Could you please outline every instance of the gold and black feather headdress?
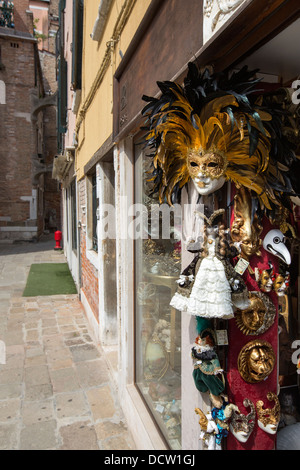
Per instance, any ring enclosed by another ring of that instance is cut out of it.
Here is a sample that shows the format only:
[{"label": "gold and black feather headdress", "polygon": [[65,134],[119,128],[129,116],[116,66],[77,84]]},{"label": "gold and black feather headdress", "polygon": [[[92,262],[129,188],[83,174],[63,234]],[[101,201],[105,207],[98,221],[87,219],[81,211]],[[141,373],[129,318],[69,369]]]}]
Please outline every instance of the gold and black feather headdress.
[{"label": "gold and black feather headdress", "polygon": [[189,182],[189,174],[187,170],[187,156],[190,151],[202,153],[216,152],[225,156],[226,163],[225,178],[252,191],[262,207],[269,211],[273,210],[274,206],[282,204],[282,198],[295,193],[289,177],[289,168],[296,158],[288,142],[282,142],[278,128],[280,128],[280,112],[274,107],[268,106],[268,101],[256,90],[259,80],[255,79],[256,70],[250,72],[246,66],[236,73],[211,74],[207,68],[202,74],[195,65],[189,62],[189,70],[183,86],[169,81],[157,83],[161,93],[160,98],[142,97],[148,103],[142,111],[145,121],[143,128],[146,132],[145,141],[153,159],[152,172],[149,179],[152,183],[154,192],[158,192],[160,202],[166,202],[171,205],[180,200],[181,189]]}]

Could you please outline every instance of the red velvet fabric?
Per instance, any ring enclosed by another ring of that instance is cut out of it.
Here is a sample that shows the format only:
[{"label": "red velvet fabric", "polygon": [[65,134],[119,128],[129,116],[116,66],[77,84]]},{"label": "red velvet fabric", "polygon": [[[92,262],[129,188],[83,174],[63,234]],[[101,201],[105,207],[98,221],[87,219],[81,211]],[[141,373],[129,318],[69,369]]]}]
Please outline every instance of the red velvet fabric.
[{"label": "red velvet fabric", "polygon": [[[266,332],[259,336],[247,335],[243,334],[238,328],[234,318],[228,321],[228,338],[229,342],[227,358],[227,391],[230,402],[236,404],[243,414],[248,414],[251,409],[243,407],[243,399],[248,398],[256,405],[257,400],[263,400],[266,408],[273,408],[275,403],[267,401],[267,393],[271,391],[277,394],[277,377],[278,323],[278,303],[276,293],[267,294],[276,306],[276,318],[274,323]],[[237,366],[237,361],[239,353],[243,346],[254,339],[261,339],[269,342],[272,346],[276,356],[276,364],[272,372],[269,377],[260,383],[252,384],[245,382],[240,375]],[[236,439],[232,433],[229,433],[225,443],[228,450],[273,450],[275,445],[276,435],[271,435],[267,433],[259,428],[256,420],[254,430],[246,443],[241,443]],[[276,271],[278,268],[278,259],[261,248],[261,257],[253,256],[250,260],[250,264],[253,270],[256,266],[261,270],[269,268],[268,261],[272,263]],[[249,291],[260,291],[254,276],[250,274],[247,269],[243,276]],[[268,219],[264,219],[263,224],[264,229],[261,237],[262,239],[267,232],[273,228]]]}]

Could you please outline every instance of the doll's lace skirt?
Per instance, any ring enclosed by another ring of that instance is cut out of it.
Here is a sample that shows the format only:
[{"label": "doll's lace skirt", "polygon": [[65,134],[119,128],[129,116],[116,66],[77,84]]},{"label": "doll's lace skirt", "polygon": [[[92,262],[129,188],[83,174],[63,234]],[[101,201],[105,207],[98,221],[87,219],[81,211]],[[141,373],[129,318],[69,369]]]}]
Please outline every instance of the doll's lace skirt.
[{"label": "doll's lace skirt", "polygon": [[187,312],[193,315],[210,318],[224,318],[228,319],[234,317],[231,296],[231,289],[228,281],[226,277],[224,267],[221,261],[215,257],[208,257],[203,259],[195,279],[194,284],[190,296],[187,300],[186,308]]}]

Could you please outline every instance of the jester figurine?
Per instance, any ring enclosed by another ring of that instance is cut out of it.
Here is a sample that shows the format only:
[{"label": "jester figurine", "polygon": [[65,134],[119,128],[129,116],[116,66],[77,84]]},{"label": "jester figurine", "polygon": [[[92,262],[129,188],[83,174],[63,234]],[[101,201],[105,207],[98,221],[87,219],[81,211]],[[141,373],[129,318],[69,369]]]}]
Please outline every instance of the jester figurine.
[{"label": "jester figurine", "polygon": [[230,426],[230,419],[234,412],[240,412],[237,406],[227,401],[227,397],[223,396],[223,402],[221,406],[215,406],[211,411],[211,415],[215,422],[218,428],[218,432],[216,435],[216,446],[221,447],[222,440],[227,437],[229,432]]},{"label": "jester figurine", "polygon": [[216,351],[216,340],[214,331],[209,320],[199,317],[197,320],[197,329],[199,333],[192,348],[192,352],[191,354],[194,361],[193,380],[194,378],[195,385],[199,392],[204,393],[208,392],[213,396],[219,396],[224,391],[225,385],[225,381],[223,373]]}]

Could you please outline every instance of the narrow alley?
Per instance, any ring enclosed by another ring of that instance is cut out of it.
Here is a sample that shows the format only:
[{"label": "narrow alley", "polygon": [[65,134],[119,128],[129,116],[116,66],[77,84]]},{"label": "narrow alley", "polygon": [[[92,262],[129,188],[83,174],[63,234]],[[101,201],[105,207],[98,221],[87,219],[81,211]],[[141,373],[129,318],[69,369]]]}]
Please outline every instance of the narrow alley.
[{"label": "narrow alley", "polygon": [[4,244],[0,245],[0,339],[5,345],[5,358],[0,366],[0,450],[125,450],[134,449],[134,444],[123,418],[123,415],[118,403],[116,389],[107,363],[99,345],[93,340],[83,309],[77,295],[62,295],[31,297],[22,296],[31,264],[45,262],[67,262],[62,251],[55,251],[53,237],[36,243]]}]

